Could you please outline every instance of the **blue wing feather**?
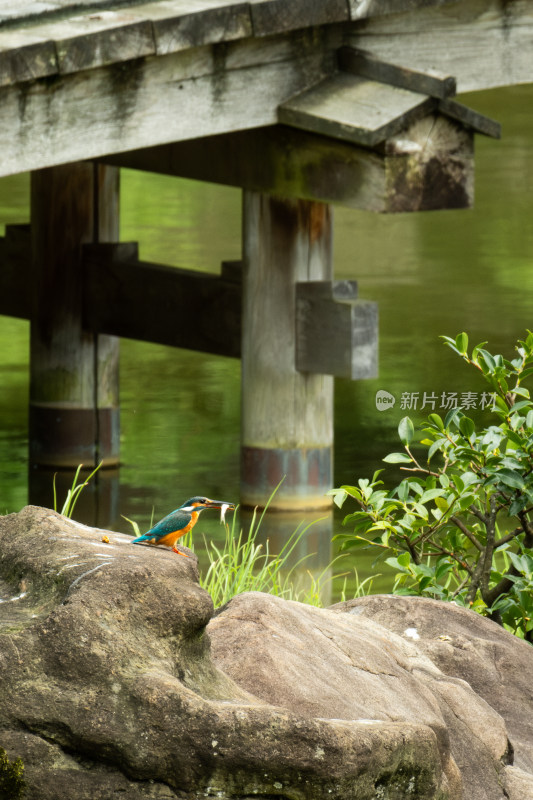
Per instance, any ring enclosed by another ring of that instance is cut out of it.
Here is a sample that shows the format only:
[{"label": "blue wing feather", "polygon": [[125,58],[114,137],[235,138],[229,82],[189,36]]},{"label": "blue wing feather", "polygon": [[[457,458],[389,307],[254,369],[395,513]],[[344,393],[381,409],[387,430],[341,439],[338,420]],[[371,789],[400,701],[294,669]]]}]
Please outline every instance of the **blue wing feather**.
[{"label": "blue wing feather", "polygon": [[190,520],[191,516],[177,509],[165,517],[143,535],[132,540],[132,543],[147,541],[160,538],[172,532],[180,530],[186,526]]}]

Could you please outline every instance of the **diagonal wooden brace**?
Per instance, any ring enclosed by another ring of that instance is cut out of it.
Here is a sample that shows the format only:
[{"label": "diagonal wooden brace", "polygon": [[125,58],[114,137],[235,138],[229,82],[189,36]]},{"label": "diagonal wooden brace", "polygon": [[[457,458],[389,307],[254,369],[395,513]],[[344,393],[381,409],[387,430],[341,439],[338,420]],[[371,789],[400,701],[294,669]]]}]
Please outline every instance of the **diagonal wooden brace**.
[{"label": "diagonal wooden brace", "polygon": [[375,378],[378,373],[378,303],[357,299],[357,281],[320,281],[300,282],[296,284],[296,369],[303,372],[319,373],[352,379]]}]

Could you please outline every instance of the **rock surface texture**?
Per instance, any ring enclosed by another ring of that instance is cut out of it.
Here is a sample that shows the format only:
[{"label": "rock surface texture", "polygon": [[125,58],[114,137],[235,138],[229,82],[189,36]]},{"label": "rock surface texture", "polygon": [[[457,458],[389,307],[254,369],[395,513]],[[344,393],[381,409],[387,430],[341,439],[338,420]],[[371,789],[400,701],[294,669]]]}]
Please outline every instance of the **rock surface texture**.
[{"label": "rock surface texture", "polygon": [[11,759],[23,758],[28,800],[121,800],[219,797],[318,800],[528,800],[533,797],[533,689],[533,649],[477,615],[449,605],[414,598],[370,597],[322,610],[257,593],[238,596],[214,617],[210,596],[199,587],[196,560],[155,548],[130,546],[130,537],[84,527],[46,509],[31,507],[0,519],[0,745]]}]

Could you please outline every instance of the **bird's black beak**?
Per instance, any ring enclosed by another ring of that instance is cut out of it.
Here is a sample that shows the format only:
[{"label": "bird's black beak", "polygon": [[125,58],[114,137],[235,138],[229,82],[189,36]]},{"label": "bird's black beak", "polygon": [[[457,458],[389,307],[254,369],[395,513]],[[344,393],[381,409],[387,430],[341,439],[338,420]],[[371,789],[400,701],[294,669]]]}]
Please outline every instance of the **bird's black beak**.
[{"label": "bird's black beak", "polygon": [[208,500],[205,504],[204,508],[215,508],[219,509],[224,507],[228,510],[235,510],[235,504],[225,501],[212,500]]}]

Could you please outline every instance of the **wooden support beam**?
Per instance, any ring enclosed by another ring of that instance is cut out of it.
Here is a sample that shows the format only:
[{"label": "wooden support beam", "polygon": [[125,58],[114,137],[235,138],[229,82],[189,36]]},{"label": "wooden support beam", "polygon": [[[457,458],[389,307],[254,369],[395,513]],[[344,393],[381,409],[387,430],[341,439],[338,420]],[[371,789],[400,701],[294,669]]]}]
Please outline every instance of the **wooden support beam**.
[{"label": "wooden support beam", "polygon": [[333,402],[333,377],[298,372],[295,366],[296,352],[296,284],[304,280],[331,280],[331,220],[329,206],[299,200],[285,200],[245,191],[243,211],[243,247],[244,259],[242,357],[242,458],[241,501],[244,506],[264,506],[277,484],[284,479],[273,500],[271,508],[282,510],[330,507],[330,500],[325,494],[332,482]]},{"label": "wooden support beam", "polygon": [[113,155],[103,161],[120,166],[233,186],[293,199],[299,198],[344,205],[355,208],[381,212],[386,212],[395,188],[389,184],[386,160],[382,155],[339,141],[285,126],[278,125],[254,130],[203,138]]},{"label": "wooden support beam", "polygon": [[456,93],[456,81],[454,77],[449,75],[442,75],[432,70],[425,72],[411,70],[399,65],[387,63],[377,58],[373,54],[347,46],[342,46],[338,52],[339,66],[341,70],[373,80],[401,88],[438,98],[450,97]]},{"label": "wooden support beam", "polygon": [[31,174],[31,229],[32,241],[30,367],[30,463],[59,467],[74,467],[82,463],[87,466],[103,462],[105,466],[116,464],[119,456],[118,375],[118,339],[85,332],[82,322],[83,282],[81,264],[82,243],[118,237],[118,171],[104,166],[82,163],[44,170]]},{"label": "wooden support beam", "polygon": [[[241,325],[242,261],[222,261],[220,276],[139,261],[137,243],[101,243],[83,245],[82,327],[85,332],[128,338],[236,358],[241,356]],[[374,377],[377,373],[377,307],[375,303],[358,299],[356,281],[311,281],[296,284],[296,370],[355,379]],[[6,238],[0,240],[0,314],[31,320],[29,287],[31,252],[30,225],[8,226]]]},{"label": "wooden support beam", "polygon": [[327,374],[352,379],[377,378],[378,370],[377,356],[378,350],[378,308],[376,303],[357,299],[357,283],[353,281],[311,281],[296,283],[296,368],[300,371]]},{"label": "wooden support beam", "polygon": [[23,225],[7,225],[5,237],[0,239],[0,314],[29,320],[31,316],[30,280],[31,268],[31,248],[30,227],[27,223]]},{"label": "wooden support beam", "polygon": [[473,203],[474,155],[472,132],[444,117],[429,115],[389,140],[380,153],[315,134],[281,125],[151,148],[114,156],[105,161],[121,166],[234,186],[287,198],[313,200],[384,213],[470,207]]},{"label": "wooden support beam", "polygon": [[446,98],[439,101],[439,110],[444,113],[447,117],[458,121],[465,127],[490,137],[498,139],[501,138],[501,125],[496,121],[481,114],[450,98]]},{"label": "wooden support beam", "polygon": [[226,277],[232,268],[227,264],[224,277],[188,270],[147,263],[138,260],[136,243],[87,246],[84,251],[84,327],[88,330],[103,332],[112,335],[231,357],[239,357],[241,328],[241,286],[234,276]]}]

